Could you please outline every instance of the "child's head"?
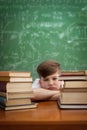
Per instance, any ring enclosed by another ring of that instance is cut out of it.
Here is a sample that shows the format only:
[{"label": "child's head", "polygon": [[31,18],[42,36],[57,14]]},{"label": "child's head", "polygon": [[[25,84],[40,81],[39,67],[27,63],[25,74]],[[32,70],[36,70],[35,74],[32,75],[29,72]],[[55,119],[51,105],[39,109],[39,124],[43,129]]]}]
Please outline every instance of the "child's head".
[{"label": "child's head", "polygon": [[38,65],[40,66],[37,67],[37,71],[38,73],[40,78],[43,77],[44,77],[44,78],[57,72],[58,72],[59,76],[61,72],[60,68],[60,64],[56,61],[52,60],[48,60],[46,61],[45,61]]},{"label": "child's head", "polygon": [[42,88],[53,90],[57,90],[60,89],[59,74],[60,76],[60,64],[58,62],[51,60],[47,60],[49,61],[45,61],[40,64],[37,68],[37,71],[39,75],[40,79],[40,84]]}]

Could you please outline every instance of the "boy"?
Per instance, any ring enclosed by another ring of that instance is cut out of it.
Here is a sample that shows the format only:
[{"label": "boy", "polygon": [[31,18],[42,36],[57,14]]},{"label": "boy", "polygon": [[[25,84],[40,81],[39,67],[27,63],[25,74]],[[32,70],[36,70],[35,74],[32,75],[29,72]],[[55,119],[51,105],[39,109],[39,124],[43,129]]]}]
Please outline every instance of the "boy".
[{"label": "boy", "polygon": [[34,96],[33,100],[57,100],[60,95],[60,90],[63,85],[63,82],[61,81],[59,81],[59,77],[61,73],[60,66],[61,65],[57,62],[53,60],[47,60],[49,61],[45,61],[40,64],[39,65],[37,68],[38,76],[39,74],[39,79],[36,79],[33,84],[32,86],[34,94]]}]

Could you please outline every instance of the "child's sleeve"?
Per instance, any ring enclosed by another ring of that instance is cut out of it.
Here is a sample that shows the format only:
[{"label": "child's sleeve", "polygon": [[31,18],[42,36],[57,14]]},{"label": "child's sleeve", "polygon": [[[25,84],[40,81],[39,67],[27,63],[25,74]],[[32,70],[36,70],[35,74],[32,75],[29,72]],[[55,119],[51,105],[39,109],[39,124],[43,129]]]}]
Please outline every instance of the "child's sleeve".
[{"label": "child's sleeve", "polygon": [[41,79],[35,79],[35,80],[32,85],[32,88],[41,88],[39,81]]},{"label": "child's sleeve", "polygon": [[63,88],[64,86],[64,81],[62,79],[60,82],[60,87]]}]

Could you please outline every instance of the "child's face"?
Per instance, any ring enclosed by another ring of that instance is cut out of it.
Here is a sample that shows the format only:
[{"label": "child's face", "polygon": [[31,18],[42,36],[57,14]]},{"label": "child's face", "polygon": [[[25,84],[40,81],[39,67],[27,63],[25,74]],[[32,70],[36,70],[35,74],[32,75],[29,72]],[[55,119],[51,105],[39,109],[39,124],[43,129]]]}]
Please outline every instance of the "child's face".
[{"label": "child's face", "polygon": [[60,89],[60,85],[59,76],[58,72],[55,73],[44,78],[45,77],[41,77],[40,82],[42,88],[52,90],[59,90]]}]

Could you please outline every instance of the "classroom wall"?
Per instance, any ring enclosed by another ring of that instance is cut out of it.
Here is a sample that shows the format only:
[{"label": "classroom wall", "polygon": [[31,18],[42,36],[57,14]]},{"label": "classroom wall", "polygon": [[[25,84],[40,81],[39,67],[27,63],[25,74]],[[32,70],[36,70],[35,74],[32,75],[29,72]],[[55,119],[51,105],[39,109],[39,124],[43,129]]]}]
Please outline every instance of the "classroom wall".
[{"label": "classroom wall", "polygon": [[37,76],[36,69],[37,65],[44,60],[51,59],[58,60],[61,64],[62,71],[63,70],[82,70],[87,69],[87,0],[0,0],[0,70],[8,70],[27,71],[31,71],[34,78]]}]

